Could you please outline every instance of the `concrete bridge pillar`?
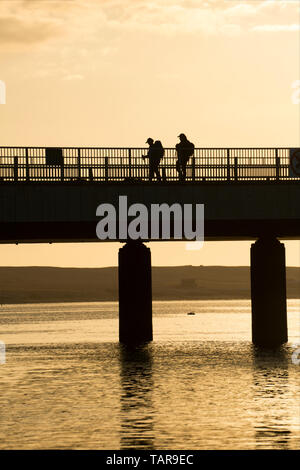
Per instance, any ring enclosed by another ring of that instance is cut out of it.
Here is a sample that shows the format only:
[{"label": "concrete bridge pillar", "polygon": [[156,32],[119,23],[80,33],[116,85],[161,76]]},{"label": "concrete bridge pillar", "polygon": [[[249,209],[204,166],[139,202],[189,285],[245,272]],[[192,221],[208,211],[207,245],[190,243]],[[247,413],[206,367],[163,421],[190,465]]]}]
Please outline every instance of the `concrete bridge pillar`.
[{"label": "concrete bridge pillar", "polygon": [[286,293],[285,246],[274,237],[259,238],[255,243],[251,245],[251,289],[252,311],[252,340],[255,345],[266,347],[276,347],[287,342],[287,318]]},{"label": "concrete bridge pillar", "polygon": [[152,328],[152,292],[151,269],[151,251],[140,240],[135,241],[128,241],[119,251],[119,338],[120,342],[130,344],[137,344],[145,342],[152,341],[153,337]]}]

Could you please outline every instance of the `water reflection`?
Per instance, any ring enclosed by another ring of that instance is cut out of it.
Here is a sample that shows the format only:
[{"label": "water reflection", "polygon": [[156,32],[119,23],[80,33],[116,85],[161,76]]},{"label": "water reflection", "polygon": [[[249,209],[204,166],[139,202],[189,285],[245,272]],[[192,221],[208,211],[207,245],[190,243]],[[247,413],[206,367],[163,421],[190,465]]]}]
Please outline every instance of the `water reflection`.
[{"label": "water reflection", "polygon": [[289,428],[290,416],[290,411],[288,407],[289,400],[288,399],[289,392],[288,379],[289,373],[288,368],[289,366],[290,354],[285,346],[276,350],[266,350],[259,348],[253,346],[253,364],[254,402],[257,403],[257,423],[254,427],[255,433],[256,448],[260,449],[263,448],[288,449],[289,447],[291,432]]},{"label": "water reflection", "polygon": [[120,369],[121,395],[120,399],[121,409],[120,450],[132,449],[149,450],[154,449],[153,411],[152,394],[153,387],[152,366],[152,353],[150,344],[138,347],[132,348],[120,345]]}]

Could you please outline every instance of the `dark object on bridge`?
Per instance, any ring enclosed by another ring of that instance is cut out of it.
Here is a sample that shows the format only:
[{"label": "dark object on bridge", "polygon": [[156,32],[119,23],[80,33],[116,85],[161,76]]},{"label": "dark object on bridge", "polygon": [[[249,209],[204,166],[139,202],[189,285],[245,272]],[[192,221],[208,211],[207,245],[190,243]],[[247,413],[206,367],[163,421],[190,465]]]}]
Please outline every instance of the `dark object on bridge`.
[{"label": "dark object on bridge", "polygon": [[60,148],[49,147],[51,148],[46,148],[46,164],[49,165],[55,165],[62,166],[63,164],[63,160],[62,149]]},{"label": "dark object on bridge", "polygon": [[120,342],[128,344],[139,344],[153,340],[152,325],[152,292],[151,269],[151,251],[140,240],[134,241],[129,240],[119,251],[119,338]]},{"label": "dark object on bridge", "polygon": [[186,166],[188,162],[190,157],[194,154],[194,151],[195,147],[193,143],[189,141],[185,135],[181,133],[178,137],[179,137],[180,141],[176,146],[177,157],[178,159],[176,163],[176,169],[179,174],[179,180],[184,181],[186,177]]},{"label": "dark object on bridge", "polygon": [[278,347],[287,341],[287,318],[286,293],[285,246],[274,237],[261,238],[251,245],[251,289],[252,311],[252,340],[255,345],[263,347]]},{"label": "dark object on bridge", "polygon": [[188,312],[187,315],[195,315],[195,312]]}]

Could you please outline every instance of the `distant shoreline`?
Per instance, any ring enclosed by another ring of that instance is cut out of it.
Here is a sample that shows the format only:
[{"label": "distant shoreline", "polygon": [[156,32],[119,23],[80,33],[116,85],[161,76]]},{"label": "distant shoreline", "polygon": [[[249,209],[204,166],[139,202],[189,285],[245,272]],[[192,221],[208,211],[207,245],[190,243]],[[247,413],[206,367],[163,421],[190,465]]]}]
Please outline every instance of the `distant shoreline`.
[{"label": "distant shoreline", "polygon": [[[118,303],[118,299],[110,300],[71,300],[46,300],[44,301],[36,300],[17,302],[8,302],[0,304],[0,308],[6,305],[13,305],[34,304],[40,304],[47,303],[51,304],[60,303],[100,303],[98,302],[105,303]],[[180,298],[176,299],[159,299],[153,298],[152,301],[155,302],[182,302],[205,301],[234,301],[241,300],[250,301],[250,298],[188,298],[184,299]],[[291,298],[290,300],[297,300],[298,298]],[[300,300],[300,295],[299,297]]]},{"label": "distant shoreline", "polygon": [[[37,301],[31,300],[33,301],[12,302],[2,303],[0,306],[0,314],[1,312],[1,307],[4,307],[8,305],[28,305],[32,304],[35,305],[43,304],[47,304],[80,303],[118,303],[118,300],[51,300]],[[251,301],[251,298],[204,298],[194,299],[196,298],[188,299],[154,299],[153,297],[152,302],[181,302],[214,301],[233,301],[231,302],[238,301]],[[288,297],[287,300],[300,300],[300,296],[298,297]]]},{"label": "distant shoreline", "polygon": [[[118,272],[117,267],[100,268],[66,268],[44,267],[0,267],[0,304],[26,304],[76,302],[118,302]],[[152,267],[152,289],[154,301],[186,301],[209,300],[250,300],[250,267],[194,266],[180,266],[178,267]],[[287,267],[287,299],[300,299],[300,268],[294,267]]]},{"label": "distant shoreline", "polygon": [[[1,307],[9,306],[14,305],[34,305],[51,304],[55,304],[90,303],[118,303],[118,300],[100,300],[94,301],[96,300],[78,301],[71,301],[31,301],[18,302],[12,303],[14,302],[9,302],[5,304],[0,304],[0,314],[1,312]],[[240,298],[230,299],[213,298],[207,299],[201,298],[203,299],[170,299],[168,300],[152,299],[153,302],[180,302],[185,303],[183,302],[214,301],[224,301],[231,302],[238,301],[246,301],[250,302],[252,299],[244,299]],[[287,298],[287,301],[294,300],[300,300],[300,296],[297,298]]]}]

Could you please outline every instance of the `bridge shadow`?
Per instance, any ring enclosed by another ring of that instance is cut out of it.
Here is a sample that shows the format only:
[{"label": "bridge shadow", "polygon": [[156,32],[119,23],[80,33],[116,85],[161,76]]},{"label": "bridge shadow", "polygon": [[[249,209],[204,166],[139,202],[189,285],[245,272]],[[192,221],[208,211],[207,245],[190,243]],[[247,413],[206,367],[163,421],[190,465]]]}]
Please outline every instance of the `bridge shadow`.
[{"label": "bridge shadow", "polygon": [[120,403],[121,407],[120,412],[121,421],[120,432],[120,450],[134,449],[141,450],[149,450],[154,449],[154,434],[153,417],[154,413],[152,399],[153,384],[152,369],[152,353],[150,345],[146,344],[139,346],[130,346],[120,345],[120,376],[121,390]]},{"label": "bridge shadow", "polygon": [[[290,414],[289,399],[289,370],[290,354],[285,346],[273,350],[260,348],[253,346],[253,378],[254,390],[253,397],[256,414],[255,437],[257,449],[272,448],[280,450],[284,450],[289,449],[292,432],[289,428]],[[256,410],[256,403],[258,408]]]}]

